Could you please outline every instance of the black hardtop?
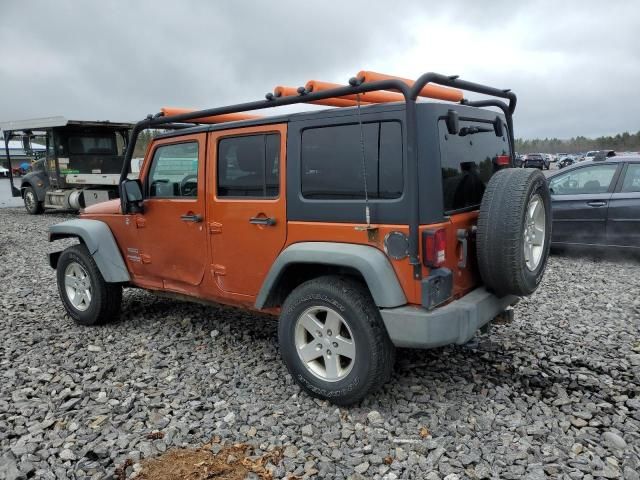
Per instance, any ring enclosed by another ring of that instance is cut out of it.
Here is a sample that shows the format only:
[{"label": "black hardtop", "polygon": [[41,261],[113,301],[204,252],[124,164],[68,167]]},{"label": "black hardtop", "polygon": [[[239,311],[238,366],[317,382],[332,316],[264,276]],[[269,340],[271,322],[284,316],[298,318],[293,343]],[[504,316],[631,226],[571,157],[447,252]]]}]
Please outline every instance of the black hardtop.
[{"label": "black hardtop", "polygon": [[[267,116],[257,119],[216,124],[205,124],[164,132],[155,137],[161,139],[176,137],[192,134],[266,125],[287,123],[336,119],[338,124],[341,118],[351,118],[358,113],[358,107],[342,107],[300,112],[281,115]],[[482,112],[475,115],[481,118],[486,118],[498,116],[504,119],[504,113],[496,111],[467,105],[438,102],[418,102],[416,106],[418,110],[429,109],[441,110],[445,115],[449,108],[471,116],[476,112]],[[404,102],[397,103],[369,104],[360,106],[360,112],[364,119],[369,118],[373,115],[394,112],[403,112],[407,109]]]}]

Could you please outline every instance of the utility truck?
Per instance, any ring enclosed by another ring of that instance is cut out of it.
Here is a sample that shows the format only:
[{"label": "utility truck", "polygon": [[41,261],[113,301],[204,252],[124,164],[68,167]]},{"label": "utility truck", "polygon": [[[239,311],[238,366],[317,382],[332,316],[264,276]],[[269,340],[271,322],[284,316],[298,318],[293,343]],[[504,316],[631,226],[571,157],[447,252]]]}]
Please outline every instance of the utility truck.
[{"label": "utility truck", "polygon": [[[31,214],[38,214],[47,209],[79,210],[88,206],[118,197],[118,186],[129,135],[132,124],[103,121],[85,121],[69,120],[61,116],[0,123],[0,130],[2,130],[7,161],[11,165],[9,142],[16,138],[21,140],[25,153],[33,159],[31,171],[22,177],[20,187],[15,187],[11,167],[8,172],[13,197],[23,197],[26,210]],[[36,138],[46,143],[45,152],[37,152],[32,147],[32,141]]]}]

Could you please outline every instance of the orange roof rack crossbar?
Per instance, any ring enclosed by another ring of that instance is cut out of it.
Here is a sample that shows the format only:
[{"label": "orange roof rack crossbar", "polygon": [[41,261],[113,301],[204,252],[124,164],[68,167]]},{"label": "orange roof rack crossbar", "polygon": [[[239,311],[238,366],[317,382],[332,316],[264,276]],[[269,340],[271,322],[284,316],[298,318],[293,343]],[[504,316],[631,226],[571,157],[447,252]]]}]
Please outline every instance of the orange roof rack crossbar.
[{"label": "orange roof rack crossbar", "polygon": [[[443,100],[455,102],[460,102],[463,98],[463,93],[461,90],[432,84],[426,84],[421,90],[419,94],[420,96]],[[415,82],[412,80],[390,75],[368,71],[360,71],[356,76],[356,78],[365,83],[383,80],[399,80],[405,83],[409,86],[413,86]]]},{"label": "orange roof rack crossbar", "polygon": [[[343,97],[339,98],[331,98],[307,102],[313,104],[337,107],[350,107],[358,105],[356,101],[347,99]],[[299,88],[284,86],[276,86],[272,94],[276,97],[300,96]],[[362,104],[369,103],[363,101]]]},{"label": "orange roof rack crossbar", "polygon": [[[370,92],[365,92],[360,94],[360,103],[379,103],[404,102],[405,100],[404,96],[399,93],[384,91],[374,91]],[[317,92],[329,90],[342,87],[342,85],[321,81],[311,80],[306,83],[305,88],[307,92]],[[357,95],[348,95],[341,98],[353,101],[353,105],[355,106],[357,102]]]},{"label": "orange roof rack crossbar", "polygon": [[[257,115],[242,113],[230,113],[228,114],[224,114],[206,117],[197,118],[189,121],[187,123],[213,124],[237,121],[260,119],[264,117]],[[172,116],[190,113],[196,111],[192,109],[173,107],[162,107],[161,110],[164,116]]]}]

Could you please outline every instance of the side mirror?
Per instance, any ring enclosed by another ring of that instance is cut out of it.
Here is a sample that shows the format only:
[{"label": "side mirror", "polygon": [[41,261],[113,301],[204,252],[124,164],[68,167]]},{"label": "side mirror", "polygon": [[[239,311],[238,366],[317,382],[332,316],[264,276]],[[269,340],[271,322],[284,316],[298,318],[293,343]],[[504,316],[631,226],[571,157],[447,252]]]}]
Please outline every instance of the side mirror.
[{"label": "side mirror", "polygon": [[460,129],[459,124],[459,116],[457,112],[453,110],[449,110],[447,115],[446,122],[448,133],[452,135],[458,134]]},{"label": "side mirror", "polygon": [[123,213],[140,213],[144,210],[142,204],[143,198],[141,183],[139,179],[126,179],[121,185],[121,201]]}]

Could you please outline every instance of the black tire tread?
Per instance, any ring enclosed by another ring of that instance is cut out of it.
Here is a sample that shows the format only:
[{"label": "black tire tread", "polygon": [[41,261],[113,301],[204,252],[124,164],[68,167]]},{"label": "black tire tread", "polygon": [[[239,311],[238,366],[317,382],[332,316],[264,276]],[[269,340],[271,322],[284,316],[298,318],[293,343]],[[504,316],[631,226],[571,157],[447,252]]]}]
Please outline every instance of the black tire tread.
[{"label": "black tire tread", "polygon": [[[330,398],[332,403],[346,406],[360,401],[368,394],[378,390],[391,378],[395,357],[395,349],[389,337],[377,307],[366,286],[357,280],[347,276],[327,275],[312,279],[301,284],[288,296],[283,305],[282,312],[289,312],[299,297],[303,297],[312,292],[321,292],[337,298],[342,302],[347,303],[356,311],[362,312],[372,335],[374,339],[372,349],[369,353],[372,364],[369,374],[352,394]],[[302,385],[300,386],[311,395],[318,397],[316,393]],[[290,373],[294,376],[294,372],[289,369]]]},{"label": "black tire tread", "polygon": [[[509,294],[526,295],[532,293],[519,273],[524,261],[522,248],[523,224],[523,217],[528,201],[528,193],[537,176],[544,178],[540,169],[505,169],[494,174],[486,188],[481,204],[477,227],[477,258],[481,276],[486,285],[500,296]],[[542,261],[543,270],[546,263],[550,242],[547,241]],[[547,210],[547,217],[552,213]]]},{"label": "black tire tread", "polygon": [[[57,269],[59,294],[68,313],[77,323],[87,326],[101,325],[118,319],[120,314],[122,299],[122,286],[118,284],[109,283],[105,281],[95,261],[84,244],[78,244],[67,248],[62,253],[58,261]],[[75,255],[80,259],[83,265],[87,270],[92,280],[92,287],[94,290],[93,301],[97,302],[97,310],[94,316],[90,319],[84,318],[69,305],[66,298],[66,294],[63,290],[63,283],[61,279],[64,274],[66,259]]]},{"label": "black tire tread", "polygon": [[30,186],[27,186],[23,195],[23,202],[24,200],[24,196],[26,196],[27,192],[27,191],[31,191],[36,199],[36,205],[34,210],[29,210],[26,205],[26,202],[25,204],[25,208],[29,214],[33,215],[40,214],[44,211],[44,209],[43,202],[37,200],[37,195],[34,188]]}]

